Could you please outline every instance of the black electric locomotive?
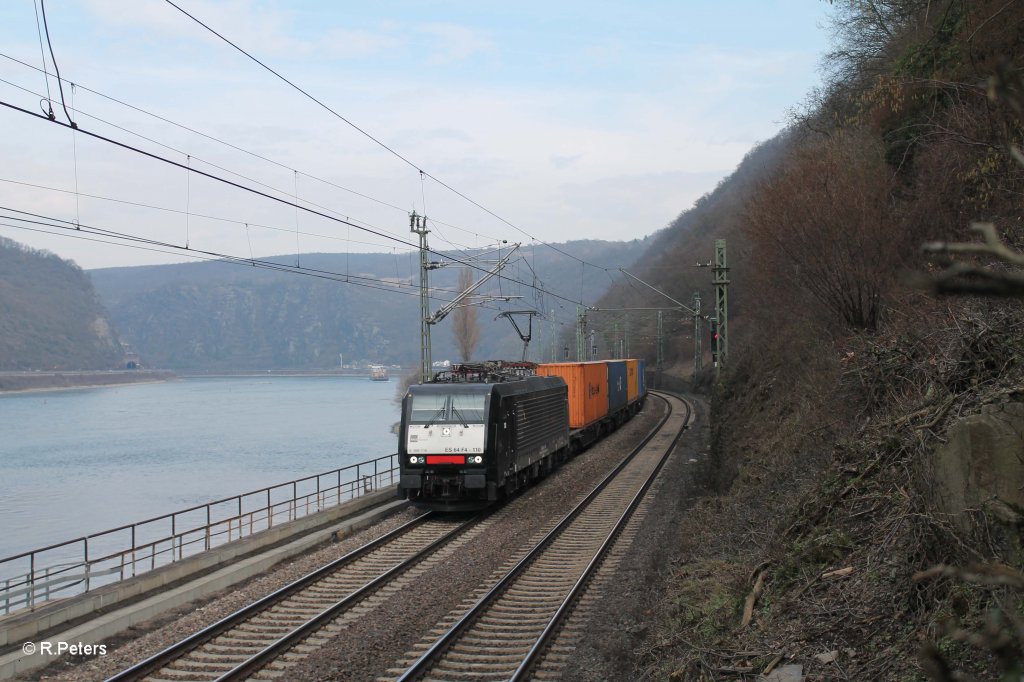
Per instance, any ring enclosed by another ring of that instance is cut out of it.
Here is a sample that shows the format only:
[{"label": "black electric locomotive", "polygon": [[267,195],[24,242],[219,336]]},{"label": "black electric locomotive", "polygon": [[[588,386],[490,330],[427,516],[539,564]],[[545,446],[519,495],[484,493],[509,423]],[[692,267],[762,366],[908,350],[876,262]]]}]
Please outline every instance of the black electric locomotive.
[{"label": "black electric locomotive", "polygon": [[570,441],[567,384],[559,377],[523,376],[495,383],[450,382],[413,385],[403,400],[399,447],[400,469],[399,495],[438,510],[463,510],[483,507],[513,492],[533,479],[547,474],[568,453]]}]

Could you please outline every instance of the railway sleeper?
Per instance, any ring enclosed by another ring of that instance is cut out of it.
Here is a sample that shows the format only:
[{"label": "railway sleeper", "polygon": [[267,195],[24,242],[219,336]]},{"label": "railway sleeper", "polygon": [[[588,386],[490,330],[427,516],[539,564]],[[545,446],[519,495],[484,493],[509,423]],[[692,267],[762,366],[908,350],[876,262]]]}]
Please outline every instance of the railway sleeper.
[{"label": "railway sleeper", "polygon": [[223,660],[228,657],[236,657],[247,653],[256,649],[258,645],[253,644],[247,647],[231,647],[226,650],[215,650],[211,648],[204,647],[194,650],[179,660]]},{"label": "railway sleeper", "polygon": [[282,634],[294,628],[292,628],[285,624],[254,624],[248,623],[238,627],[235,631],[235,636],[242,636],[247,635],[251,638],[258,637],[265,638],[268,636],[273,636]]},{"label": "railway sleeper", "polygon": [[174,667],[165,668],[162,672],[181,671],[187,672],[192,674],[206,672],[221,671],[225,671],[233,669],[238,661],[194,661],[187,659],[180,659],[174,663]]},{"label": "railway sleeper", "polygon": [[[165,668],[157,673],[153,676],[145,678],[151,682],[182,682],[182,680],[196,680],[196,673],[191,673],[186,671],[174,670]],[[215,673],[208,673],[205,677],[212,680],[217,679],[218,675]]]},{"label": "railway sleeper", "polygon": [[463,661],[479,659],[483,655],[497,659],[513,659],[520,658],[530,651],[532,642],[524,641],[518,644],[508,642],[503,646],[487,646],[483,644],[473,644],[472,646],[468,643],[462,646],[457,646],[445,653],[445,660]]},{"label": "railway sleeper", "polygon": [[510,657],[509,660],[495,660],[478,655],[470,660],[460,661],[456,661],[451,659],[449,654],[442,659],[437,667],[439,669],[443,669],[445,673],[460,672],[505,672],[509,671],[510,661],[514,664],[519,659],[515,657]]},{"label": "railway sleeper", "polygon": [[257,652],[264,648],[261,643],[239,642],[210,644],[204,645],[203,649],[207,650],[212,653],[223,654],[235,654],[244,655]]}]

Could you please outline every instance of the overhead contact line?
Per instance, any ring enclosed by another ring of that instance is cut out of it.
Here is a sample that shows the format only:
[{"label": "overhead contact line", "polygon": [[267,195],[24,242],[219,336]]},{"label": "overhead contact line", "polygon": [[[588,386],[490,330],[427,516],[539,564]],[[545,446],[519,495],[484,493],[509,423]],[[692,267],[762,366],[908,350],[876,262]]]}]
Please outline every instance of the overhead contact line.
[{"label": "overhead contact line", "polygon": [[[219,262],[314,277],[340,283],[410,296],[419,296],[418,286],[401,282],[340,273],[335,271],[306,267],[297,267],[265,259],[249,258],[215,251],[186,248],[170,243],[50,216],[34,213],[0,205],[0,211],[8,211],[40,219],[33,220],[16,216],[0,215],[0,219],[12,220],[24,223],[57,229],[63,232],[55,232],[9,223],[0,223],[0,225],[32,232],[62,236],[153,252],[181,255],[208,262]],[[432,287],[430,291],[446,294],[455,294],[459,291],[442,287]],[[437,296],[430,296],[431,300],[446,303],[450,300]],[[105,237],[122,241],[85,237],[86,234]],[[481,305],[487,309],[498,310],[495,306]]]},{"label": "overhead contact line", "polygon": [[[334,188],[400,212],[407,213],[407,209],[307,172],[293,168],[281,162],[160,115],[83,85],[61,78],[61,82],[67,82],[86,92],[234,150],[278,167],[301,175]],[[80,114],[185,156],[185,152],[116,124],[78,110]],[[482,237],[493,242],[501,242],[498,238],[439,220],[431,217],[430,222],[448,227],[478,238]],[[224,167],[198,159],[210,166],[287,195],[284,190],[275,188]],[[0,51],[0,57],[41,73],[47,78],[51,75],[45,70]],[[40,94],[1,78],[0,81],[34,96],[44,97]],[[442,240],[454,247],[467,249],[478,248],[445,239]],[[51,101],[48,94],[45,101]],[[318,204],[306,201],[313,206]]]},{"label": "overhead contact line", "polygon": [[[79,127],[74,129],[93,138],[142,155],[202,176],[220,183],[248,192],[283,205],[294,207],[327,220],[352,227],[385,239],[413,248],[418,248],[418,244],[406,241],[400,238],[302,205],[296,202],[274,196],[268,193],[198,169],[190,168],[180,162]],[[46,116],[0,99],[0,106],[28,115],[35,119],[49,122],[67,129],[71,129],[70,125],[57,120],[51,120]],[[542,288],[500,275],[499,278],[537,290],[569,303],[583,305],[582,301],[578,301]],[[483,272],[487,272],[484,268],[469,262],[453,258],[449,255],[432,249],[427,249],[428,252],[439,257],[445,257],[457,264]]]},{"label": "overhead contact line", "polygon": [[[84,198],[93,199],[153,210],[184,215],[185,211],[172,208],[100,195],[82,192],[77,194]],[[255,222],[191,212],[190,215],[194,217],[275,231],[292,233],[293,231],[286,228],[267,225]],[[300,235],[375,247],[386,248],[381,244],[321,233],[305,231],[300,231]],[[0,183],[6,183],[53,192],[68,194],[76,194],[74,191],[60,188],[4,178],[0,177]],[[416,252],[410,249],[401,251],[403,254]]]},{"label": "overhead contact line", "polygon": [[607,269],[588,262],[553,245],[537,238],[440,179],[392,148],[283,75],[171,0],[164,1],[230,46],[346,124],[418,172],[489,215],[525,236],[546,246],[567,257],[586,265],[607,271]]},{"label": "overhead contact line", "polygon": [[[248,258],[214,251],[182,247],[171,243],[75,222],[3,206],[0,210],[30,216],[39,220],[0,214],[0,219],[13,220],[18,222],[61,230],[73,233],[66,236],[163,253],[176,253],[207,261],[222,262],[314,277],[389,292],[418,297],[418,287],[407,284],[314,268],[293,266],[264,259]],[[3,224],[8,227],[52,234],[58,233],[7,223]],[[122,240],[118,242],[80,237],[80,233]],[[455,293],[447,289],[435,288],[431,290],[446,293]],[[446,300],[432,295],[433,300],[447,302]],[[416,293],[406,289],[417,289]]]}]

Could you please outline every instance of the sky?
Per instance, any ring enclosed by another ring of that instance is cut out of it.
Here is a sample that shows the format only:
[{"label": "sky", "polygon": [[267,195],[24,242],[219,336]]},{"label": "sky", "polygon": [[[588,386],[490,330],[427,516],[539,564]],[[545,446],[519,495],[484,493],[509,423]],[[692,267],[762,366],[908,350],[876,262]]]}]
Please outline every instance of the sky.
[{"label": "sky", "polygon": [[[78,131],[6,106],[0,109],[0,235],[93,268],[186,261],[203,251],[245,258],[287,253],[411,250],[408,212],[427,213],[430,247],[441,249],[593,239],[640,239],[664,227],[731,172],[753,145],[772,137],[821,78],[820,60],[827,47],[827,3],[817,0],[680,0],[517,2],[383,0],[371,3],[300,0],[174,0],[184,9],[319,100],[317,104],[162,0],[50,0],[45,4],[50,43],[64,83],[63,102],[44,33],[37,29],[38,0],[0,2],[0,102],[39,114],[49,101],[58,122],[77,121]],[[256,189],[281,201],[254,194],[201,173]],[[114,145],[129,144],[162,160]]]}]

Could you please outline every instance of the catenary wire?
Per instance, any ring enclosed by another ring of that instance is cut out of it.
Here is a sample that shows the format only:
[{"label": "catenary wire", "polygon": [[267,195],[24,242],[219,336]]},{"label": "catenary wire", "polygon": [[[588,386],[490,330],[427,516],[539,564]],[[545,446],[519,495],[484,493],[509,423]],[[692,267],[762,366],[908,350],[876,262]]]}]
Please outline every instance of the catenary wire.
[{"label": "catenary wire", "polygon": [[[176,214],[183,215],[184,211],[172,208],[100,195],[82,192],[81,197]],[[289,229],[260,223],[194,212],[190,216],[211,220],[249,226],[267,230],[292,233]],[[315,232],[301,231],[301,235],[305,236],[357,244],[381,248],[387,248],[382,244]],[[0,183],[5,183],[64,194],[74,194],[74,191],[38,184],[4,178],[0,177]],[[406,249],[402,252],[413,253],[415,249]]]},{"label": "catenary wire", "polygon": [[[405,210],[398,207],[354,191],[313,175],[292,169],[286,165],[196,130],[170,120],[158,115],[81,85],[77,87],[91,93],[183,129],[273,164],[293,171],[294,173],[304,175],[316,181],[366,198],[399,210]],[[434,224],[435,230],[445,243],[449,244],[461,253],[469,258],[474,258],[466,249],[478,250],[474,248],[459,244],[446,238],[436,227],[438,224],[471,234],[479,238],[481,234],[430,217],[430,222]],[[81,114],[117,129],[163,147],[172,151],[185,155],[185,152],[98,117],[82,112],[77,112]],[[283,194],[287,193],[264,183],[216,164],[196,159],[213,167],[253,183]],[[26,67],[41,72],[46,76],[50,75],[46,71],[4,53],[0,53],[2,57]],[[535,284],[541,284],[533,287],[539,296],[549,293],[542,280],[534,269]],[[307,203],[339,216],[343,216],[348,220],[355,220],[350,217],[328,207],[306,200]],[[39,96],[40,94],[0,78],[0,81],[25,92]],[[363,221],[358,221],[384,232],[388,231]],[[609,268],[593,266],[610,274]],[[422,191],[422,175],[421,177],[421,193]]]},{"label": "catenary wire", "polygon": [[[76,226],[75,222],[0,205],[0,210],[8,211],[38,218],[37,220],[15,216],[0,215],[1,218],[80,232],[108,237],[170,250],[164,253],[196,253],[216,259],[221,258],[259,267],[268,267],[301,274],[316,275],[336,279],[340,273],[306,267],[296,267],[264,259],[245,258],[208,250],[185,248],[171,243],[89,225]],[[378,284],[388,284],[387,290],[398,291],[404,286],[399,283],[391,283],[379,279],[356,276],[352,278],[373,284],[372,288],[386,288],[374,286]],[[406,295],[418,295],[411,292],[399,291]],[[409,284],[403,288],[414,288]],[[56,226],[52,223],[63,223]]]},{"label": "catenary wire", "polygon": [[41,61],[43,68],[44,80],[47,92],[46,98],[47,106],[47,115],[52,120],[55,116],[52,107],[52,99],[49,86],[49,75],[45,68],[46,64],[45,53],[43,46],[42,31],[39,16],[38,4],[33,0],[33,6],[34,10],[40,49]]},{"label": "catenary wire", "polygon": [[[331,221],[351,226],[382,238],[417,249],[417,245],[394,236],[305,206],[298,205],[299,209]],[[170,165],[187,170],[185,165],[176,161],[91,131],[75,128],[80,132],[91,137]],[[297,206],[294,202],[269,194],[265,192],[201,170],[193,168],[191,172],[221,183],[256,195],[287,206]],[[45,116],[11,103],[0,100],[0,106],[25,114],[35,119],[49,122],[67,129],[71,129],[70,125],[57,120],[52,121]],[[428,248],[427,252],[447,258],[455,263],[484,272],[486,270],[472,263],[460,260],[432,249]],[[583,303],[549,290],[543,290],[553,297],[575,304],[584,305]],[[497,276],[500,280],[515,281],[499,273]],[[539,289],[533,285],[526,285],[533,289]]]},{"label": "catenary wire", "polygon": [[[78,110],[77,114],[91,119],[180,155],[187,159],[186,170],[191,170],[191,162],[196,161],[241,179],[285,196],[291,196],[288,192],[238,172],[187,153],[182,150],[94,115]],[[384,232],[393,236],[397,236],[393,232],[365,221],[353,218],[329,207],[307,200],[303,200],[309,205],[338,216],[344,216],[346,220],[362,223],[380,232]],[[4,83],[29,94],[39,96],[41,95],[0,77],[0,82]],[[448,241],[454,248],[459,245]]]},{"label": "catenary wire", "polygon": [[164,1],[266,70],[296,90],[334,116],[417,171],[481,210],[520,233],[551,248],[565,256],[584,264],[601,269],[601,267],[588,262],[553,245],[537,238],[519,227],[423,169],[418,165],[362,128],[256,57],[171,0]]},{"label": "catenary wire", "polygon": [[53,65],[57,76],[59,89],[62,102],[62,106],[72,128],[78,127],[73,120],[68,112],[64,99],[63,89],[59,69],[52,45],[49,32],[45,7],[45,0],[40,0],[40,7],[43,19],[43,26]]},{"label": "catenary wire", "polygon": [[[248,228],[253,227],[290,234],[294,233],[291,229],[224,217],[192,212],[190,216],[211,220],[230,223]],[[79,193],[82,197],[153,210],[166,212],[180,215],[184,215],[184,211],[176,209],[87,193]],[[0,178],[0,183],[4,183],[63,194],[75,194],[74,191],[4,178]],[[337,236],[305,231],[301,231],[300,235],[348,242],[380,248],[387,248],[380,244]],[[494,250],[480,251],[477,257],[478,262],[484,261]],[[430,289],[451,293],[458,293],[457,290],[434,286]],[[406,254],[412,254],[419,250],[405,249],[399,253]],[[251,255],[251,241],[249,245]]]},{"label": "catenary wire", "polygon": [[[171,243],[107,229],[87,224],[77,224],[71,221],[0,205],[0,210],[16,213],[36,219],[0,214],[1,219],[64,230],[69,234],[47,232],[55,235],[77,237],[81,234],[89,234],[99,237],[122,240],[117,242],[103,241],[107,243],[163,253],[184,255],[207,260],[222,261],[243,265],[314,277],[415,297],[419,296],[418,291],[408,291],[404,289],[419,289],[415,286],[374,278],[350,275],[306,266],[298,267],[259,258],[247,258],[210,250],[198,249],[187,249]],[[432,286],[430,292],[457,294],[454,290]],[[448,299],[431,295],[430,298],[436,301],[447,303]],[[5,223],[6,226],[22,229],[36,229]]]},{"label": "catenary wire", "polygon": [[[183,215],[186,212],[176,209],[81,192],[82,197],[106,201],[131,206]],[[193,212],[191,216],[239,225],[247,228],[251,227],[291,234],[292,230],[280,227]],[[68,190],[4,178],[0,178],[0,183],[5,183],[64,194],[75,194],[73,190]],[[343,241],[381,248],[385,248],[382,244],[305,231],[301,231],[300,235]],[[483,260],[494,251],[480,251],[477,257],[478,262]],[[455,290],[436,286],[430,289],[449,293],[459,293]],[[411,248],[400,252],[411,254],[417,252]],[[411,285],[406,285],[412,288],[418,288]]]},{"label": "catenary wire", "polygon": [[[212,135],[193,128],[96,90],[76,83],[78,88],[91,94],[224,146],[286,170],[296,172],[308,178],[342,191],[403,213],[407,213],[406,209],[378,198],[366,194],[304,171],[295,169],[285,164]],[[495,237],[481,234],[477,231],[455,225],[432,217],[430,221],[476,237],[484,237],[491,241],[501,241]],[[45,70],[0,51],[0,57],[41,73],[47,77],[51,75]],[[78,112],[94,119],[175,151],[177,150],[97,117]],[[0,78],[0,81],[31,94],[39,94]],[[210,164],[212,166],[241,177],[245,177],[233,171]],[[447,242],[455,246],[461,246],[454,242]],[[466,245],[460,245],[466,248],[471,248]]]}]

